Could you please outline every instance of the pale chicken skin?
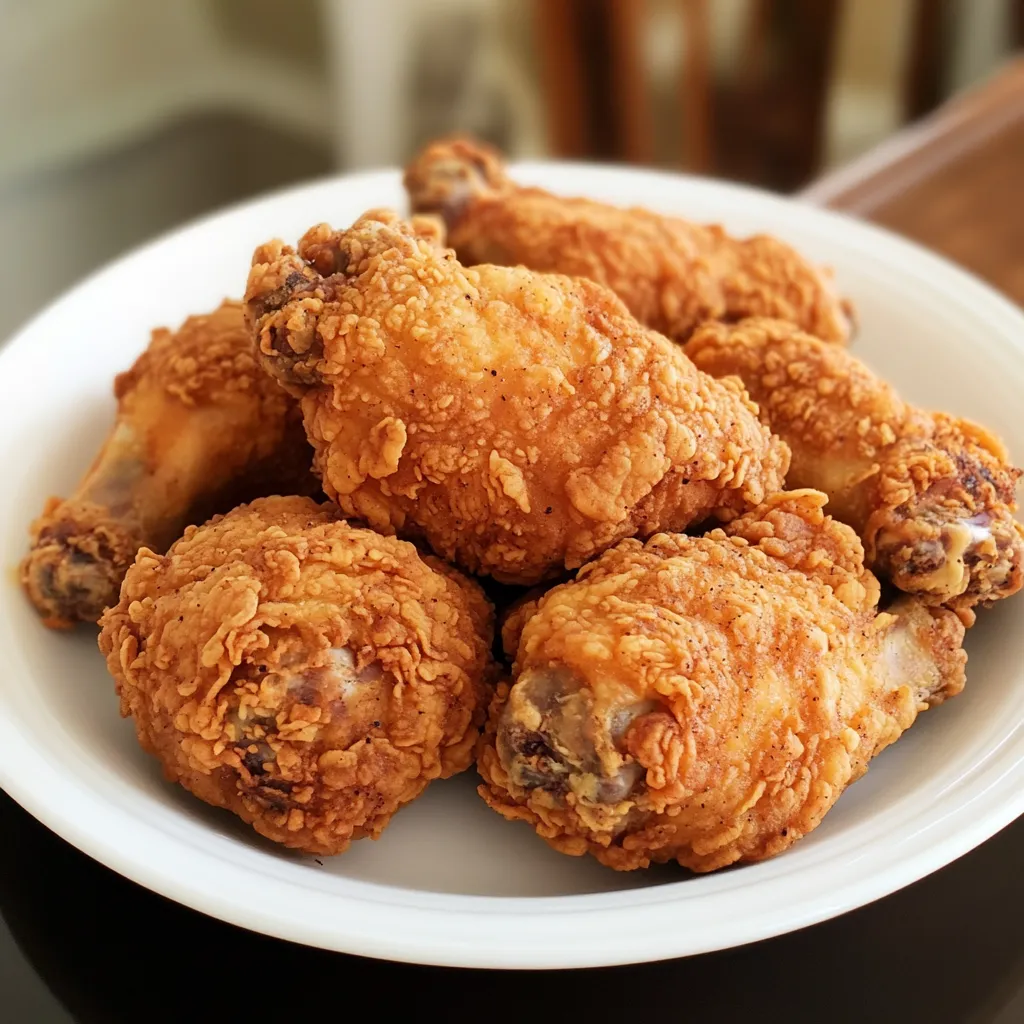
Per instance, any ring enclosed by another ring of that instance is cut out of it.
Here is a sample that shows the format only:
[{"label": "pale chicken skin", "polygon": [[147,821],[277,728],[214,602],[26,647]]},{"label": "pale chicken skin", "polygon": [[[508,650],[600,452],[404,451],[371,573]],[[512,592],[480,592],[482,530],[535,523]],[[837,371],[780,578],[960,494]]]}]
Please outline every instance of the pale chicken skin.
[{"label": "pale chicken skin", "polygon": [[737,382],[719,382],[696,370],[677,345],[638,324],[611,291],[588,281],[495,266],[465,267],[433,238],[385,211],[371,211],[345,232],[315,226],[294,249],[275,241],[256,250],[245,300],[263,366],[299,398],[325,490],[347,515],[359,517],[377,530],[427,541],[436,553],[471,572],[518,584],[533,583],[579,565],[624,537],[684,527],[711,518],[731,519],[781,486],[788,463],[787,447],[762,426]]},{"label": "pale chicken skin", "polygon": [[852,306],[837,295],[828,274],[812,265],[782,241],[764,234],[737,240],[715,225],[702,225],[639,208],[625,209],[583,198],[564,198],[537,188],[521,187],[509,178],[499,152],[465,138],[433,142],[406,168],[405,183],[414,211],[441,214],[447,224],[449,241],[463,263],[521,264],[535,270],[588,278],[613,289],[639,321],[677,341],[684,341],[700,322],[707,319],[735,320],[755,315],[786,318],[827,340],[844,343],[851,331]]},{"label": "pale chicken skin", "polygon": [[983,427],[945,414],[924,412],[903,402],[893,389],[847,351],[820,341],[781,321],[756,319],[734,325],[708,324],[697,330],[685,351],[700,368],[717,377],[738,376],[760,409],[764,422],[790,445],[793,455],[787,482],[791,487],[815,487],[829,494],[829,511],[861,534],[870,566],[901,589],[950,606],[973,622],[973,607],[1015,594],[1024,583],[1024,527],[1013,517],[1017,507],[1015,492],[1021,471],[1012,466],[1004,446]]},{"label": "pale chicken skin", "polygon": [[343,852],[354,839],[379,836],[395,812],[420,794],[433,779],[445,778],[470,767],[494,672],[491,650],[493,611],[477,585],[431,556],[421,556],[412,545],[341,521],[336,508],[301,497],[263,498],[185,532],[164,557],[144,548],[126,575],[119,603],[103,615],[99,643],[120,695],[122,714],[133,719],[142,747],[160,760],[166,776],[206,802],[233,812],[265,837],[295,849],[326,856]]},{"label": "pale chicken skin", "polygon": [[478,754],[482,798],[505,818],[528,821],[554,848],[571,855],[591,854],[608,866],[625,871],[671,860],[700,873],[776,855],[816,827],[847,786],[863,774],[870,760],[911,726],[920,712],[958,693],[964,685],[963,625],[954,613],[903,596],[886,612],[877,612],[878,582],[863,566],[863,550],[853,531],[824,515],[825,496],[818,491],[776,494],[762,506],[706,536],[659,535],[646,542],[626,540],[583,568],[575,579],[516,609],[503,634],[514,662],[512,683],[498,687]]},{"label": "pale chicken skin", "polygon": [[228,510],[240,501],[276,492],[312,494],[319,488],[311,472],[312,452],[304,436],[298,404],[258,367],[239,301],[226,301],[209,314],[189,317],[177,331],[155,329],[148,347],[129,370],[116,377],[117,418],[96,459],[69,498],[51,498],[32,528],[32,547],[20,570],[24,588],[48,626],[69,627],[80,621],[95,622],[103,610],[117,602],[122,577],[141,546],[163,551],[188,524]]}]

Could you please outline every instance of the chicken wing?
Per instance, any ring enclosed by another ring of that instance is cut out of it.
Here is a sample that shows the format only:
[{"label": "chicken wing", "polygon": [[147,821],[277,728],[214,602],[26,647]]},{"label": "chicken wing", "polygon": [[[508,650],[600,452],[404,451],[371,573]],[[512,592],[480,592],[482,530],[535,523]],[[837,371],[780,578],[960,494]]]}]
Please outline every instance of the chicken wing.
[{"label": "chicken wing", "polygon": [[167,776],[209,804],[231,810],[263,835],[287,846],[319,854],[339,854],[354,839],[379,836],[396,810],[419,795],[431,780],[450,776],[470,766],[494,668],[490,653],[493,613],[478,587],[439,560],[420,556],[412,545],[340,521],[337,508],[300,497],[261,499],[185,532],[164,557],[144,548],[126,575],[119,603],[102,616],[99,643],[120,693],[122,714],[133,717],[141,745],[160,760]]},{"label": "chicken wing", "polygon": [[589,278],[614,290],[638,320],[677,341],[685,340],[698,323],[706,319],[734,320],[755,315],[785,318],[826,339],[843,343],[849,335],[852,307],[836,295],[828,275],[808,263],[790,247],[766,234],[735,240],[717,226],[705,226],[639,209],[624,209],[586,199],[560,197],[536,188],[519,187],[507,177],[502,159],[495,150],[462,138],[430,144],[409,166],[404,178],[414,211],[442,214],[449,230],[449,241],[464,263],[522,264],[535,270]]},{"label": "chicken wing", "polygon": [[856,529],[864,540],[869,565],[899,588],[961,611],[972,622],[971,607],[1014,594],[1024,583],[1024,527],[1014,519],[1016,485],[1021,471],[1012,467],[1001,443],[979,426],[941,414],[930,414],[904,404],[894,390],[846,350],[824,343],[781,321],[751,320],[732,326],[711,323],[699,329],[685,349],[696,365],[715,376],[738,375],[760,408],[764,421],[790,444],[793,456],[788,482],[791,487],[814,487],[829,494],[829,512]]},{"label": "chicken wing", "polygon": [[696,371],[679,347],[636,323],[613,293],[592,282],[495,266],[468,267],[394,216],[376,210],[342,233],[321,225],[307,232],[296,251],[275,241],[254,253],[246,304],[264,367],[299,397],[325,491],[343,510],[383,532],[426,539],[436,553],[468,570],[509,583],[532,583],[581,563],[626,536],[684,527],[712,516],[731,518],[782,485],[789,451],[762,426],[737,382],[720,383]]},{"label": "chicken wing", "polygon": [[163,551],[190,521],[201,521],[244,500],[273,492],[312,494],[319,488],[310,470],[312,453],[306,442],[297,403],[257,366],[239,302],[226,301],[209,315],[189,317],[177,332],[155,330],[150,345],[130,369],[116,378],[117,420],[103,447],[70,499],[51,498],[32,528],[32,547],[21,568],[22,581],[31,600],[50,626],[69,626],[78,621],[96,621],[103,609],[116,603],[121,581],[141,545]]},{"label": "chicken wing", "polygon": [[864,773],[870,760],[911,726],[920,712],[959,692],[964,684],[963,624],[953,612],[903,596],[885,613],[877,613],[878,583],[863,567],[863,550],[853,531],[824,515],[825,494],[801,491],[776,495],[759,508],[704,536],[667,535],[624,541],[508,620],[504,636],[515,659],[512,684],[498,687],[478,752],[482,798],[505,818],[528,821],[554,848],[575,856],[588,852],[621,871],[671,861],[701,872],[776,855],[816,827],[847,786]]}]

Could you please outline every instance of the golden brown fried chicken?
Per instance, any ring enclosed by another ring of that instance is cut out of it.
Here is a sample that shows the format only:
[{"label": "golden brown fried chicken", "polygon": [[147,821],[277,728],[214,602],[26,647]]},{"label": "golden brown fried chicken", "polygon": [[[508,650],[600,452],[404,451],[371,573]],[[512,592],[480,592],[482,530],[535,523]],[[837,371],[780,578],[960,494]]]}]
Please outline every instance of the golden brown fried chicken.
[{"label": "golden brown fried chicken", "polygon": [[679,342],[685,340],[697,324],[706,319],[734,320],[756,315],[787,318],[825,339],[843,343],[850,332],[851,306],[836,296],[829,277],[779,240],[766,235],[734,240],[718,226],[706,226],[636,208],[624,209],[586,199],[557,197],[543,190],[518,186],[509,179],[498,151],[463,138],[431,143],[407,168],[405,182],[414,211],[442,214],[449,230],[449,241],[463,263],[522,264],[534,270],[586,277],[613,289],[639,321]]},{"label": "golden brown fried chicken", "polygon": [[467,268],[393,215],[375,211],[339,233],[322,224],[307,233],[296,251],[275,241],[256,250],[247,291],[248,310],[265,368],[299,396],[327,496],[377,530],[426,539],[437,553],[471,571],[512,583],[532,583],[581,563],[626,536],[683,527],[711,516],[732,517],[780,486],[789,460],[787,449],[764,428],[737,383],[720,383],[694,369],[678,347],[636,323],[613,293],[591,282],[494,266]]},{"label": "golden brown fried chicken", "polygon": [[432,779],[448,777],[469,767],[483,717],[491,672],[492,610],[475,584],[431,556],[422,557],[412,545],[339,521],[336,508],[299,497],[257,499],[184,534],[163,557],[144,547],[126,575],[119,604],[104,613],[99,643],[120,693],[122,713],[133,717],[142,747],[160,759],[167,776],[209,804],[231,810],[267,838],[311,853],[336,854],[360,837],[378,837],[395,811],[419,795]]},{"label": "golden brown fried chicken", "polygon": [[781,321],[751,320],[732,326],[709,324],[698,330],[685,350],[700,368],[718,377],[738,375],[759,407],[765,423],[788,442],[794,455],[787,483],[793,487],[814,487],[829,494],[829,512],[861,533],[870,566],[901,589],[961,611],[969,624],[971,607],[1013,594],[1024,584],[1024,527],[1014,519],[1016,485],[1021,472],[1010,465],[1003,444],[977,425],[942,414],[928,414],[905,404],[893,389],[844,349],[828,345]]},{"label": "golden brown fried chicken", "polygon": [[312,453],[305,439],[297,403],[257,366],[239,302],[226,301],[211,314],[189,317],[178,331],[155,330],[149,346],[130,369],[116,378],[117,420],[96,459],[69,499],[51,498],[32,528],[32,548],[22,565],[22,581],[32,601],[50,626],[69,626],[78,621],[96,621],[103,609],[117,602],[121,579],[142,545],[162,552],[190,521],[200,521],[252,497],[276,492],[314,494],[318,486],[310,471]]},{"label": "golden brown fried chicken", "polygon": [[706,536],[658,535],[645,544],[628,539],[579,571],[576,580],[557,587],[510,618],[504,634],[515,658],[513,684],[498,687],[478,753],[482,797],[505,818],[527,820],[555,849],[577,855],[589,852],[611,868],[632,869],[670,860],[699,872],[776,855],[816,827],[846,787],[864,773],[870,760],[912,725],[919,712],[959,692],[964,685],[963,625],[954,613],[904,596],[886,613],[877,613],[878,583],[863,567],[863,551],[853,531],[824,515],[825,494],[801,491],[776,495],[759,508]]}]

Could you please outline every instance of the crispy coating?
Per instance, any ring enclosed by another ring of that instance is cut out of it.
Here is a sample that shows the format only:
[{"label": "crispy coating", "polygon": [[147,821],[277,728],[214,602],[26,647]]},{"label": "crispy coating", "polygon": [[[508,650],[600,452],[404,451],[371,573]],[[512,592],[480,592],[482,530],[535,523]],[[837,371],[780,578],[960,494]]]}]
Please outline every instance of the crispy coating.
[{"label": "crispy coating", "polygon": [[321,855],[343,852],[354,838],[378,837],[396,810],[420,794],[432,779],[448,777],[470,766],[493,668],[490,652],[494,613],[476,585],[432,556],[421,557],[412,545],[340,521],[336,509],[299,496],[255,500],[184,534],[163,557],[144,547],[126,575],[119,603],[102,616],[99,644],[120,694],[122,714],[133,717],[141,745],[162,762],[166,776],[210,804],[231,810],[264,836],[290,847]]},{"label": "crispy coating", "polygon": [[782,485],[789,451],[761,425],[737,382],[718,382],[696,370],[676,345],[637,324],[614,294],[593,282],[494,266],[467,267],[392,214],[374,210],[346,231],[334,232],[324,224],[309,230],[296,251],[275,241],[256,250],[247,291],[248,312],[265,368],[301,398],[306,425],[326,492],[345,511],[381,531],[427,540],[436,553],[468,570],[510,583],[530,584],[580,564],[625,536],[677,529],[712,516],[729,519]]},{"label": "crispy coating", "polygon": [[129,370],[116,377],[117,419],[100,452],[70,498],[51,498],[32,527],[32,547],[21,568],[22,584],[47,625],[61,627],[98,619],[103,609],[115,603],[123,575],[143,545],[162,552],[187,524],[229,509],[240,501],[275,492],[311,494],[318,489],[297,403],[258,367],[239,303],[227,300],[211,314],[189,317],[178,330],[156,329],[149,345]]},{"label": "crispy coating", "polygon": [[405,182],[414,210],[442,214],[447,224],[450,241],[463,263],[521,264],[535,270],[589,278],[614,290],[638,320],[680,342],[702,321],[708,319],[736,320],[747,316],[769,316],[789,319],[828,341],[845,342],[850,332],[852,308],[836,296],[829,275],[811,265],[785,243],[766,235],[734,240],[717,225],[704,226],[639,208],[623,209],[586,199],[560,197],[536,188],[519,187],[509,179],[498,151],[462,138],[430,144],[407,168]]},{"label": "crispy coating", "polygon": [[482,798],[505,818],[526,820],[555,848],[569,854],[589,853],[620,871],[671,861],[701,872],[776,855],[816,827],[844,790],[866,770],[869,760],[911,726],[919,712],[961,691],[964,681],[963,625],[954,613],[904,596],[887,613],[877,613],[878,583],[863,567],[863,551],[854,532],[823,514],[825,494],[808,490],[774,495],[763,506],[706,536],[658,535],[645,544],[628,539],[579,571],[576,580],[552,589],[505,636],[515,644],[513,684],[498,686],[478,752]]},{"label": "crispy coating", "polygon": [[1016,486],[1021,471],[1011,466],[1003,445],[980,426],[942,414],[924,412],[905,404],[891,387],[847,351],[815,339],[782,321],[753,319],[731,326],[707,323],[695,333],[686,350],[697,366],[716,376],[737,375],[759,405],[764,422],[789,443],[793,453],[788,485],[817,488],[829,494],[829,511],[862,534],[869,564],[901,589],[959,610],[970,623],[974,606],[1011,595],[1024,585],[1024,527],[1014,519]]}]

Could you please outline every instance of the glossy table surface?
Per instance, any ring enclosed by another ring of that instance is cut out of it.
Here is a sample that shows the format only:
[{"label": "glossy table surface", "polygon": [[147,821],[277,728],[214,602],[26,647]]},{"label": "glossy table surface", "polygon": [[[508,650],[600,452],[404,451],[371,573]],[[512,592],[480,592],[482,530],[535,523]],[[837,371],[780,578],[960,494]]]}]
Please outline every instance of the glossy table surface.
[{"label": "glossy table surface", "polygon": [[[429,1010],[493,1020],[680,1020],[821,1022],[910,1021],[1016,1024],[1024,1015],[1024,818],[955,863],[899,893],[833,921],[753,946],[686,960],[595,971],[518,973],[456,971],[391,964],[312,950],[245,932],[180,907],[127,882],[60,841],[0,792],[0,1022],[49,1024],[59,1022],[248,1021],[419,1016]],[[875,220],[947,254],[1024,303],[1024,62],[1018,62],[982,87],[809,189],[804,197]]]}]

